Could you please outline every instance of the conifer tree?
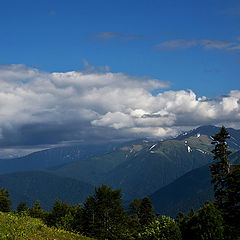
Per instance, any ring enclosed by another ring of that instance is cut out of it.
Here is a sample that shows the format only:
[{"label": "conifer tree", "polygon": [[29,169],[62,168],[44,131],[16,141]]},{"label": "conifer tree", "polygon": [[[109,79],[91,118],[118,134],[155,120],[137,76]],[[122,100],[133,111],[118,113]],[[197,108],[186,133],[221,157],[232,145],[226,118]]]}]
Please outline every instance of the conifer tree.
[{"label": "conifer tree", "polygon": [[20,202],[17,207],[17,212],[20,213],[26,211],[27,211],[28,208],[26,202]]},{"label": "conifer tree", "polygon": [[85,232],[90,236],[95,237],[98,239],[109,239],[114,240],[127,239],[127,227],[126,214],[124,210],[122,205],[121,194],[121,190],[114,190],[106,185],[102,185],[102,186],[95,188],[95,193],[93,196],[89,196],[84,205],[83,212],[83,218],[85,221],[84,225],[85,227]]},{"label": "conifer tree", "polygon": [[135,222],[136,220],[136,223],[139,223],[140,217],[140,212],[141,200],[137,198],[135,198],[130,204],[128,210],[129,217],[130,215]]},{"label": "conifer tree", "polygon": [[28,212],[29,216],[33,217],[34,218],[40,218],[44,219],[45,217],[45,213],[41,206],[40,201],[38,200],[36,200],[34,204],[32,204],[34,205],[28,208]]},{"label": "conifer tree", "polygon": [[214,193],[216,201],[216,205],[223,215],[224,220],[227,226],[225,229],[225,239],[236,239],[240,234],[240,220],[239,222],[240,214],[240,168],[237,164],[230,165],[228,156],[232,153],[228,149],[228,145],[225,141],[230,138],[229,134],[224,126],[223,126],[218,134],[214,135],[212,144],[215,144],[215,148],[212,152],[214,155],[214,163],[210,167],[212,174],[212,182],[214,185]]},{"label": "conifer tree", "polygon": [[155,220],[155,216],[153,212],[154,208],[150,199],[148,198],[150,197],[144,197],[141,202],[139,209],[139,215],[140,219],[139,221],[142,227],[146,226],[150,224]]},{"label": "conifer tree", "polygon": [[240,166],[238,165],[233,165],[226,179],[226,197],[224,205],[224,218],[228,226],[227,228],[228,232],[227,235],[232,235],[232,238],[236,238],[238,235],[240,238]]},{"label": "conifer tree", "polygon": [[47,216],[46,219],[47,224],[50,226],[61,226],[62,224],[62,218],[64,218],[70,211],[70,207],[68,203],[66,202],[62,202],[58,199],[56,199],[51,211]]},{"label": "conifer tree", "polygon": [[230,171],[230,167],[229,160],[228,156],[232,153],[229,149],[228,151],[228,145],[226,141],[226,140],[230,138],[230,136],[228,132],[224,126],[222,126],[221,131],[213,136],[212,135],[213,140],[212,142],[215,146],[215,147],[212,151],[213,155],[214,153],[213,164],[210,166],[212,181],[211,181],[214,185],[214,195],[216,200],[216,204],[219,210],[223,211],[224,209],[224,204],[226,200],[226,180],[227,176]]},{"label": "conifer tree", "polygon": [[9,195],[8,191],[4,188],[1,188],[0,191],[0,211],[3,212],[10,212],[11,210],[11,200],[9,199]]}]

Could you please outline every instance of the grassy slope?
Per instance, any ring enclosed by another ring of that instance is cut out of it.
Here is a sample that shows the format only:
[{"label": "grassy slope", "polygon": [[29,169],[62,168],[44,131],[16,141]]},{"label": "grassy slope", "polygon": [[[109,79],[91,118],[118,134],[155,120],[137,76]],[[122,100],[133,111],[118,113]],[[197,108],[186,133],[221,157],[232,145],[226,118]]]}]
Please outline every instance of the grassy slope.
[{"label": "grassy slope", "polygon": [[91,240],[91,239],[80,235],[58,229],[50,228],[45,225],[38,219],[34,219],[27,216],[18,216],[11,213],[0,213],[0,239],[13,240],[11,239],[23,240],[21,239],[36,240],[63,240]]}]

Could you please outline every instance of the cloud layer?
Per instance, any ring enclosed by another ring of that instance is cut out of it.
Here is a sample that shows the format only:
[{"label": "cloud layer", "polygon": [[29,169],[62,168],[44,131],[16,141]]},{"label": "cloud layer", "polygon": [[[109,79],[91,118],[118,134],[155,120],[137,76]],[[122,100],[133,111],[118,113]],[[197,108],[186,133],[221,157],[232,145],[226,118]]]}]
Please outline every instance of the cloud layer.
[{"label": "cloud layer", "polygon": [[159,50],[164,49],[186,49],[194,47],[201,47],[207,50],[215,50],[213,49],[220,50],[229,51],[233,52],[240,53],[240,42],[221,41],[217,40],[205,39],[195,39],[187,40],[180,39],[176,40],[171,40],[159,43],[154,47]]},{"label": "cloud layer", "polygon": [[169,82],[144,77],[140,78],[121,73],[111,73],[106,67],[103,72],[88,66],[88,70],[76,71],[61,73],[48,73],[21,65],[0,65],[0,142],[2,146],[53,144],[65,141],[84,141],[122,139],[141,137],[163,137],[176,135],[178,129],[206,124],[225,124],[240,127],[240,90],[233,90],[228,94],[215,99],[197,98],[193,91],[164,91],[156,95],[150,94],[153,90],[169,87]]},{"label": "cloud layer", "polygon": [[118,39],[126,39],[124,40],[137,39],[142,38],[142,36],[138,35],[129,35],[123,34],[112,32],[100,32],[102,33],[95,34],[94,38],[95,37],[97,39],[103,40]]}]

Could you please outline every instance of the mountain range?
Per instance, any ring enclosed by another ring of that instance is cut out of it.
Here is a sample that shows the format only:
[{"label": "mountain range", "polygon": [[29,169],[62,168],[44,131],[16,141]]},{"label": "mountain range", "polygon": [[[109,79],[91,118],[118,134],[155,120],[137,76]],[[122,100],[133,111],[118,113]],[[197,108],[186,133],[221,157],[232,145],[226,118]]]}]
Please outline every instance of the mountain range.
[{"label": "mountain range", "polygon": [[[72,203],[77,203],[77,201],[83,201],[87,194],[93,191],[93,186],[103,184],[111,185],[114,189],[122,188],[123,200],[128,203],[136,197],[141,198],[147,195],[151,198],[157,212],[175,215],[178,210],[187,211],[192,207],[196,208],[206,200],[213,198],[210,181],[210,175],[208,167],[212,160],[212,156],[211,151],[213,148],[211,136],[219,132],[219,128],[212,126],[204,126],[182,134],[175,138],[162,141],[136,140],[134,142],[111,146],[105,145],[95,147],[91,146],[86,147],[80,151],[76,146],[65,148],[58,148],[37,152],[21,158],[6,160],[0,160],[0,173],[9,173],[0,176],[0,186],[8,188],[14,203],[24,200],[32,204],[33,199],[42,201],[45,208],[49,208],[56,197]],[[240,130],[228,129],[231,137],[228,142],[235,158],[231,161],[238,161],[239,157],[240,143]],[[71,187],[64,185],[65,180]],[[18,189],[22,188],[22,194]]]}]

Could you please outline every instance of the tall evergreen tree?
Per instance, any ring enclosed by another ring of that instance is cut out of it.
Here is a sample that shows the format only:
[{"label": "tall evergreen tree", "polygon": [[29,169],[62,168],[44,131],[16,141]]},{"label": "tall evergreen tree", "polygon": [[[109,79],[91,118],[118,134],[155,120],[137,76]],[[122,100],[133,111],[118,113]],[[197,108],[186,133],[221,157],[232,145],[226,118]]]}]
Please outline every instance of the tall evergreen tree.
[{"label": "tall evergreen tree", "polygon": [[212,182],[214,185],[214,193],[216,201],[216,205],[223,215],[223,217],[227,226],[225,229],[225,239],[236,239],[240,234],[240,220],[239,222],[240,214],[240,168],[237,164],[230,165],[228,156],[232,153],[228,150],[228,146],[226,140],[231,137],[223,125],[220,132],[213,136],[213,144],[215,144],[215,148],[212,152],[214,155],[214,162],[211,166],[210,169],[212,173]]},{"label": "tall evergreen tree", "polygon": [[142,227],[146,226],[152,223],[155,219],[155,214],[153,212],[154,208],[150,199],[148,198],[150,197],[144,197],[141,202],[139,209],[139,216],[140,218],[139,223],[140,223]]},{"label": "tall evergreen tree", "polygon": [[29,216],[33,217],[34,218],[40,218],[44,219],[45,217],[45,213],[41,206],[40,201],[38,200],[36,200],[34,204],[32,205],[34,206],[29,207],[27,213],[28,211]]},{"label": "tall evergreen tree", "polygon": [[137,239],[137,237],[139,233],[142,229],[141,225],[140,224],[140,210],[141,200],[137,198],[135,198],[130,204],[128,209],[129,221],[129,225],[128,223],[133,239]]},{"label": "tall evergreen tree", "polygon": [[1,188],[0,191],[0,211],[3,212],[10,212],[11,210],[11,200],[9,199],[9,195],[8,191],[4,188]]},{"label": "tall evergreen tree", "polygon": [[28,208],[26,202],[20,202],[17,207],[17,212],[20,213],[28,210]]},{"label": "tall evergreen tree", "polygon": [[224,209],[224,204],[226,200],[226,180],[227,176],[230,171],[230,165],[228,156],[232,153],[229,149],[228,151],[228,145],[226,141],[226,140],[230,138],[230,136],[228,132],[224,126],[222,126],[221,131],[213,136],[212,135],[213,140],[212,142],[215,146],[215,147],[212,151],[213,155],[214,153],[213,163],[210,167],[211,172],[212,182],[214,185],[214,194],[216,201],[216,206],[217,204],[219,210],[223,211]]},{"label": "tall evergreen tree", "polygon": [[130,204],[128,210],[129,217],[130,215],[135,222],[139,223],[140,217],[140,212],[141,200],[137,198],[135,198]]},{"label": "tall evergreen tree", "polygon": [[90,236],[95,237],[98,239],[109,239],[113,240],[122,239],[127,239],[127,225],[126,217],[127,217],[122,205],[121,194],[121,190],[114,190],[106,185],[102,185],[102,186],[95,188],[95,192],[94,196],[89,196],[84,205],[83,212],[83,218],[85,221],[85,232]]},{"label": "tall evergreen tree", "polygon": [[240,240],[240,166],[238,165],[231,165],[231,170],[228,175],[226,179],[226,197],[227,195],[224,205],[224,218],[228,226],[226,230],[230,232],[225,234],[229,235],[233,235],[231,236],[237,239],[238,235]]},{"label": "tall evergreen tree", "polygon": [[62,219],[67,215],[68,215],[70,211],[70,207],[68,203],[66,202],[62,202],[58,199],[56,199],[51,211],[48,214],[46,218],[46,221],[49,226],[57,226],[61,227],[62,223]]}]

